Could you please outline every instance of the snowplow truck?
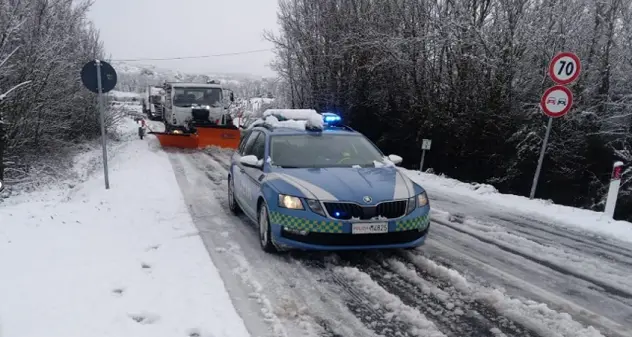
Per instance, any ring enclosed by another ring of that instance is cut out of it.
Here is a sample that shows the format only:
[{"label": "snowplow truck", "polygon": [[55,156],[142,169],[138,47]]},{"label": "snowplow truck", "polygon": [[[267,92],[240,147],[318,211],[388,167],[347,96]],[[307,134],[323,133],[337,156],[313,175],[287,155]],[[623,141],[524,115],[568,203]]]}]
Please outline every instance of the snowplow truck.
[{"label": "snowplow truck", "polygon": [[240,130],[233,123],[229,110],[229,106],[235,100],[232,92],[226,93],[225,89],[218,83],[213,80],[206,83],[194,83],[168,82],[164,84],[164,132],[149,132],[156,135],[162,147],[191,148],[202,148],[213,146],[236,149],[240,140]]},{"label": "snowplow truck", "polygon": [[148,119],[156,121],[162,120],[163,118],[164,90],[158,86],[148,86],[142,100],[143,113],[147,115]]}]

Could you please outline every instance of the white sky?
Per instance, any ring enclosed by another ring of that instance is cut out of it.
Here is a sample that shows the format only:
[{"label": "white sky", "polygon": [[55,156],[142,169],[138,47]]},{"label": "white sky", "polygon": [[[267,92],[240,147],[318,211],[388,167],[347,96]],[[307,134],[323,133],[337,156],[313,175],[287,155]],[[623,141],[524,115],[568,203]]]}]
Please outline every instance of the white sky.
[{"label": "white sky", "polygon": [[[90,11],[89,17],[100,31],[107,53],[114,59],[160,58],[171,57],[209,55],[272,48],[272,44],[263,39],[263,29],[278,32],[276,20],[277,0],[96,0]],[[190,72],[207,72],[244,73],[265,76],[275,75],[268,65],[274,57],[271,50],[258,53],[233,56],[225,56],[197,59],[161,61],[139,61],[138,64],[152,64],[160,68],[166,68]]]}]

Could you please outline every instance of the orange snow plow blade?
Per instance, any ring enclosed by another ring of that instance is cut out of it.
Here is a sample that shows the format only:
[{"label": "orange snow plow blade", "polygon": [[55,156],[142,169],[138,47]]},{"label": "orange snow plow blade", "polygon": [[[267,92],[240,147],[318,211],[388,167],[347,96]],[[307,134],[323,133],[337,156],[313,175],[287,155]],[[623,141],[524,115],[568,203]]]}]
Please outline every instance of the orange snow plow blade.
[{"label": "orange snow plow blade", "polygon": [[150,134],[154,134],[158,139],[162,147],[171,147],[189,149],[194,149],[198,148],[198,137],[196,134],[174,133],[154,132],[150,132]]},{"label": "orange snow plow blade", "polygon": [[240,129],[234,126],[197,126],[198,143],[198,148],[204,148],[210,146],[216,146],[224,148],[228,148],[237,149],[240,142]]}]

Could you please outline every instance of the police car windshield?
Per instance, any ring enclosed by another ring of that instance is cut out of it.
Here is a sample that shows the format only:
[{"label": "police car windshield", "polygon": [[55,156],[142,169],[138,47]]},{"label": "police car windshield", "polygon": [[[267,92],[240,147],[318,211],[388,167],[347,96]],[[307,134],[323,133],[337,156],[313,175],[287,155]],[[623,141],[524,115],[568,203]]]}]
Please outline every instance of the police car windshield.
[{"label": "police car windshield", "polygon": [[315,135],[311,134],[291,135],[275,135],[271,137],[270,147],[272,165],[288,168],[310,168],[343,167],[359,166],[364,167],[374,167],[374,161],[383,162],[383,154],[370,142],[363,135],[352,135],[330,134],[323,133]]}]

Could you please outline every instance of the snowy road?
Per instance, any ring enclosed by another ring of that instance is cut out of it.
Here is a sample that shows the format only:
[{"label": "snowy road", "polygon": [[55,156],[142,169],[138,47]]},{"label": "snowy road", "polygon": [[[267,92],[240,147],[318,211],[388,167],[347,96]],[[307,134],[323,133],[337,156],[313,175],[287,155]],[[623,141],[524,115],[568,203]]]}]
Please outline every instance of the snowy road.
[{"label": "snowy road", "polygon": [[171,151],[169,156],[190,211],[211,256],[222,275],[235,304],[253,337],[270,330],[270,336],[569,336],[630,336],[632,327],[632,275],[630,266],[632,247],[622,243],[555,228],[537,221],[498,211],[491,205],[484,205],[477,201],[430,191],[432,205],[436,209],[427,245],[418,250],[360,253],[293,253],[275,256],[261,253],[255,228],[247,219],[232,216],[228,210],[225,190],[229,152],[208,149],[206,153]]}]

